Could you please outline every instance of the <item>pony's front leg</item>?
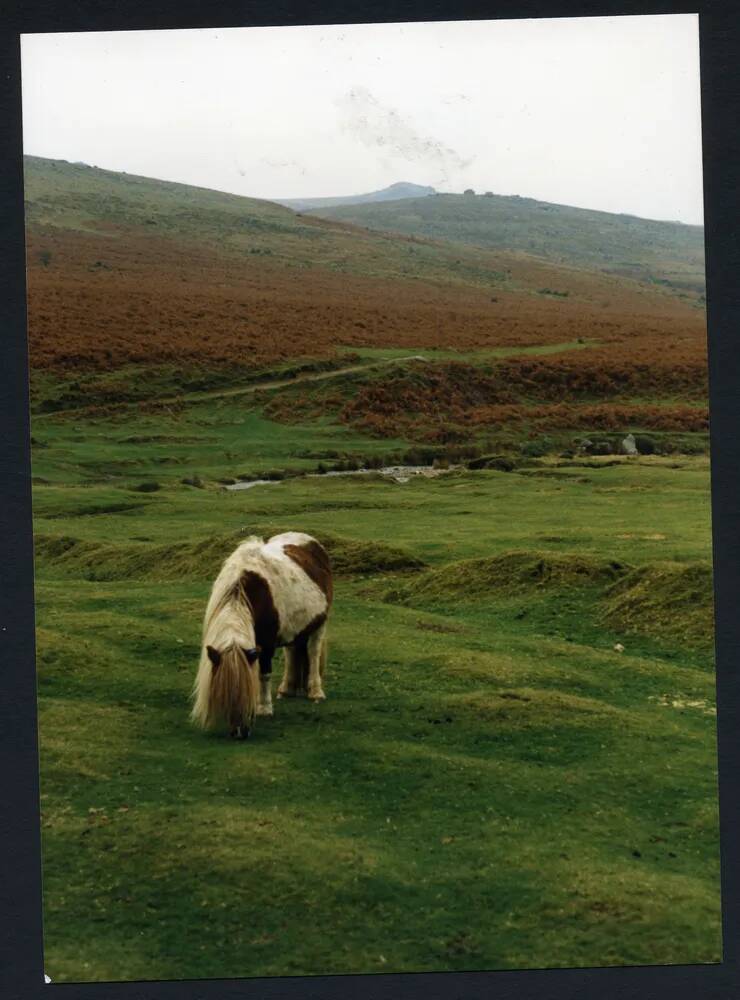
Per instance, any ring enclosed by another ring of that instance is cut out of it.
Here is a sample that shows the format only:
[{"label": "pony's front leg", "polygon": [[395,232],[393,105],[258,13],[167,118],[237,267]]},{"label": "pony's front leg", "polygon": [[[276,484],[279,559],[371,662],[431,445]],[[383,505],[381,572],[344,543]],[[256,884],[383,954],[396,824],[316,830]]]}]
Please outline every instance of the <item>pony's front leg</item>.
[{"label": "pony's front leg", "polygon": [[326,656],[326,626],[322,625],[319,629],[310,636],[307,643],[308,675],[307,695],[310,700],[316,702],[323,701],[326,697],[322,684],[322,677],[324,672]]},{"label": "pony's front leg", "polygon": [[230,721],[230,734],[232,739],[239,740],[245,740],[250,738],[250,727],[245,722],[240,713],[232,711]]},{"label": "pony's front leg", "polygon": [[260,677],[260,700],[256,712],[257,716],[273,716],[273,707],[271,695],[271,674],[267,674]]}]

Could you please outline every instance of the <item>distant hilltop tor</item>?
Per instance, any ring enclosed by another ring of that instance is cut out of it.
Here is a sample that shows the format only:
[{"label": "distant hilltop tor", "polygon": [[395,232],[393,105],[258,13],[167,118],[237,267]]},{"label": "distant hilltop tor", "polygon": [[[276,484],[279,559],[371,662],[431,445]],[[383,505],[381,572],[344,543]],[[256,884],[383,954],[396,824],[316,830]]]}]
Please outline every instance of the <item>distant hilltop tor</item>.
[{"label": "distant hilltop tor", "polygon": [[394,201],[404,199],[426,197],[437,193],[433,187],[419,185],[407,182],[398,182],[380,190],[363,194],[335,197],[292,199],[272,199],[275,203],[300,211],[382,202]]}]

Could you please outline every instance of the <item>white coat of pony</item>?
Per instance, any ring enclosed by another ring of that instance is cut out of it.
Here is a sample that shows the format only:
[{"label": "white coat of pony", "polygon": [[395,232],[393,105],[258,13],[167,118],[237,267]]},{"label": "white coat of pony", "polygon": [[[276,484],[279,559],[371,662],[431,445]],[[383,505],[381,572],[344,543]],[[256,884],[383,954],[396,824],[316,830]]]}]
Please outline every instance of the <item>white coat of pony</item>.
[{"label": "white coat of pony", "polygon": [[331,567],[327,553],[317,540],[301,532],[286,532],[264,541],[255,537],[245,540],[225,561],[213,585],[204,618],[201,658],[193,690],[192,721],[206,729],[221,720],[228,722],[233,737],[246,738],[255,715],[272,715],[271,686],[272,659],[276,648],[285,647],[285,668],[277,697],[302,696],[318,702],[325,698],[322,681],[326,660],[326,623],[333,596]]}]

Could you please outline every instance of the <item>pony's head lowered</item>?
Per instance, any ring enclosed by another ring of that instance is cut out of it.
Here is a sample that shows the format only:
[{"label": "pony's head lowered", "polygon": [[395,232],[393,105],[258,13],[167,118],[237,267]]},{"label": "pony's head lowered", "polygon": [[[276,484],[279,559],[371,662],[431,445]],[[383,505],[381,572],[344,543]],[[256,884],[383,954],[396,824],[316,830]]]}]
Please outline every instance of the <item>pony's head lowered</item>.
[{"label": "pony's head lowered", "polygon": [[204,624],[204,637],[199,667],[193,691],[194,703],[191,715],[191,720],[205,729],[224,721],[229,725],[232,737],[247,738],[257,709],[259,697],[259,649],[256,644],[251,609],[238,585],[211,609]]}]

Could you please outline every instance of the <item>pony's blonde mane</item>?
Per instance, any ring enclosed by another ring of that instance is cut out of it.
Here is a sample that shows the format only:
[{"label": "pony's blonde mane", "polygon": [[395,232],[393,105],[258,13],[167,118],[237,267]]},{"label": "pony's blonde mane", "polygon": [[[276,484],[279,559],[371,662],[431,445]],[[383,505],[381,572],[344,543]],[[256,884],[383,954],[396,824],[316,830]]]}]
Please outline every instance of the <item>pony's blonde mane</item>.
[{"label": "pony's blonde mane", "polygon": [[255,673],[249,666],[243,650],[237,645],[232,645],[222,653],[219,667],[214,671],[206,658],[207,668],[206,683],[200,685],[196,682],[196,698],[191,715],[192,720],[204,728],[209,728],[223,719],[230,723],[249,726],[255,717],[259,694],[259,682]]},{"label": "pony's blonde mane", "polygon": [[[241,581],[243,564],[232,556],[227,559],[214,583],[204,617],[201,659],[192,694],[194,701],[191,720],[205,729],[224,719],[230,723],[233,717],[240,717],[248,726],[255,717],[259,696],[259,681],[254,670],[250,669],[243,649],[254,646],[253,611]],[[207,653],[208,644],[222,653],[218,668],[214,671]],[[249,538],[243,545],[254,545],[256,550],[264,544],[262,538]]]},{"label": "pony's blonde mane", "polygon": [[247,549],[253,548],[256,552],[264,546],[264,540],[256,536],[250,536],[225,561],[214,583],[206,610],[204,622],[204,638],[213,622],[224,608],[240,600],[246,603],[250,614],[252,610],[241,583],[241,575],[244,568],[242,560],[236,556],[238,552],[242,557]]}]

